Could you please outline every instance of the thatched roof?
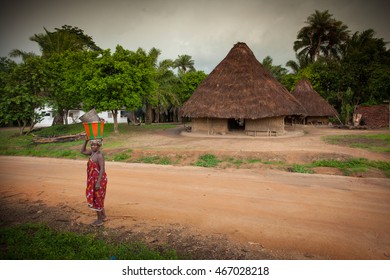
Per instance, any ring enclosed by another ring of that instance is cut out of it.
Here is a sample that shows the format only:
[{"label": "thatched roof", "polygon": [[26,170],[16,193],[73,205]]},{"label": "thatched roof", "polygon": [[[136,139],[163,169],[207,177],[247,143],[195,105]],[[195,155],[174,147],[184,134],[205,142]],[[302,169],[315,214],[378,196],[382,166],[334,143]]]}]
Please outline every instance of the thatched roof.
[{"label": "thatched roof", "polygon": [[311,83],[306,79],[301,79],[296,85],[292,93],[295,97],[305,108],[309,116],[317,117],[336,116],[338,115],[337,111],[318,93],[313,89]]},{"label": "thatched roof", "polygon": [[187,102],[182,107],[180,114],[185,117],[206,118],[234,118],[255,119],[291,115],[306,115],[306,111],[302,106],[263,66],[256,58],[248,46],[244,43],[236,43],[227,55],[198,87]]}]

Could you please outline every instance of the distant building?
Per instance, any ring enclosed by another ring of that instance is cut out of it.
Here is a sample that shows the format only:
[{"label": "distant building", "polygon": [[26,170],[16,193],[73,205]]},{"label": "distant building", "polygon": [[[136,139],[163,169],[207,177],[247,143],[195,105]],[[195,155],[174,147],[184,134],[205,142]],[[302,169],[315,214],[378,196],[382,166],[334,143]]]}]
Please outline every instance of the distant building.
[{"label": "distant building", "polygon": [[336,110],[317,92],[313,88],[310,82],[306,79],[302,79],[296,84],[295,88],[292,92],[292,95],[300,102],[307,112],[307,116],[303,119],[305,124],[329,124],[329,117],[334,117],[338,118],[338,114]]},{"label": "distant building", "polygon": [[[52,108],[48,106],[46,106],[41,110],[36,111],[39,112],[43,112],[45,113],[42,121],[36,124],[35,127],[47,127],[52,125],[53,124],[54,116],[54,112]],[[82,110],[76,109],[72,110],[68,111],[67,121],[68,119],[68,124],[80,123],[79,117],[86,113]],[[113,116],[111,111],[106,111],[98,113],[99,117],[104,119],[106,123],[114,123],[114,121]],[[127,112],[124,110],[120,110],[118,113],[118,123],[127,123]]]}]

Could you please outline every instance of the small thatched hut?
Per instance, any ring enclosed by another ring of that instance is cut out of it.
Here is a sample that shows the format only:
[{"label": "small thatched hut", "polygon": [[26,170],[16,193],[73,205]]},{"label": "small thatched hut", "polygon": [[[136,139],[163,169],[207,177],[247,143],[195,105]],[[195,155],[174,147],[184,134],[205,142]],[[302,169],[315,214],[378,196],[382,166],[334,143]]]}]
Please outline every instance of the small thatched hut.
[{"label": "small thatched hut", "polygon": [[306,111],[287,89],[282,86],[263,66],[255,57],[253,53],[245,43],[237,43],[228,54],[199,86],[180,110],[181,117],[188,117],[192,119],[192,132],[206,132],[210,134],[219,133],[224,133],[238,129],[244,129],[247,133],[252,132],[257,133],[262,132],[284,134],[284,117],[290,115],[306,115]]},{"label": "small thatched hut", "polygon": [[317,92],[313,88],[310,82],[306,79],[301,79],[303,80],[298,81],[293,91],[292,90],[292,95],[303,105],[307,112],[307,116],[303,119],[305,124],[329,124],[329,117],[334,117],[338,118],[338,114],[336,110]]}]

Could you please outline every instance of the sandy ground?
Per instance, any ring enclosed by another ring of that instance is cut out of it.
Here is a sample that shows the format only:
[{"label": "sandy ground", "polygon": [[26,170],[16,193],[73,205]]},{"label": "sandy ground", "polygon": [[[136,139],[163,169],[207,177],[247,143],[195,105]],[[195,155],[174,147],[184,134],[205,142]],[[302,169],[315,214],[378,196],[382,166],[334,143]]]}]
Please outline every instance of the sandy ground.
[{"label": "sandy ground", "polygon": [[[297,174],[267,169],[213,169],[185,166],[167,166],[127,163],[105,162],[109,180],[106,208],[109,219],[102,229],[94,229],[105,235],[120,231],[122,240],[137,236],[149,244],[161,245],[166,244],[193,258],[212,259],[390,259],[390,179],[371,177],[367,178],[320,174]],[[94,219],[94,213],[87,209],[84,196],[86,161],[21,157],[0,157],[0,220],[3,224],[18,221],[41,221],[61,223],[70,228],[86,226]],[[267,154],[293,161],[301,161],[318,156],[331,155],[363,157],[370,159],[389,160],[388,155],[326,144],[319,139],[322,135],[346,133],[335,129],[312,129],[304,134],[287,137],[209,137],[198,135],[182,135],[176,129],[160,135],[150,135],[142,139],[131,139],[131,149],[149,148],[153,151],[165,151],[169,153],[188,150],[241,153]],[[373,133],[359,131],[351,133]]]}]

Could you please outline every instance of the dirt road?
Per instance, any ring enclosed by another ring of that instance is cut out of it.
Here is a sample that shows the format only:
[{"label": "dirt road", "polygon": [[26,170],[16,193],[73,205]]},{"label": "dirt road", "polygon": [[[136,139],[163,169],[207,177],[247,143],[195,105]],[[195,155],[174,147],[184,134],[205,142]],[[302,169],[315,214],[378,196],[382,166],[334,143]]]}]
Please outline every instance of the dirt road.
[{"label": "dirt road", "polygon": [[[148,231],[144,239],[151,243],[174,243],[172,237],[181,238],[183,248],[189,252],[198,250],[194,247],[210,246],[210,241],[217,247],[224,243],[240,251],[242,258],[321,259],[390,259],[390,180],[382,178],[359,178],[339,176],[295,174],[272,170],[218,170],[194,167],[151,165],[107,162],[106,167],[109,178],[108,193],[106,201],[106,210],[110,220],[104,225],[106,229],[129,229],[133,234]],[[35,221],[45,215],[66,213],[66,218],[63,222],[73,226],[90,223],[95,216],[86,207],[84,192],[86,161],[20,157],[0,157],[0,204],[16,208],[31,206],[22,219]],[[191,244],[182,235],[194,237],[198,241]],[[1,212],[2,220],[9,220],[9,212]],[[212,258],[204,254],[203,258]]]}]

